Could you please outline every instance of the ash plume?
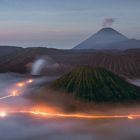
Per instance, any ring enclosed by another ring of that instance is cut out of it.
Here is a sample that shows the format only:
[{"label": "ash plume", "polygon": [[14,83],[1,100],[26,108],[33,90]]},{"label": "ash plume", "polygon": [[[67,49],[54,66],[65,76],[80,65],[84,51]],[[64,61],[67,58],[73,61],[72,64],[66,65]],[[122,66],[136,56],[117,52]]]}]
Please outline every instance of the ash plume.
[{"label": "ash plume", "polygon": [[115,21],[115,19],[113,18],[106,18],[103,22],[103,27],[111,27]]}]

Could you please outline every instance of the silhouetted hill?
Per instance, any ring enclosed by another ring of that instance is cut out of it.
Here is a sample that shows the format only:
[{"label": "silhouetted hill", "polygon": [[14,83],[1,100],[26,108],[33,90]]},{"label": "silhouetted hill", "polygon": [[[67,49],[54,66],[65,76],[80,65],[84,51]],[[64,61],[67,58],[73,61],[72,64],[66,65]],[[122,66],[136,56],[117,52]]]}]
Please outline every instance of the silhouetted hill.
[{"label": "silhouetted hill", "polygon": [[23,73],[27,72],[27,65],[31,63],[37,58],[40,56],[44,55],[48,55],[52,57],[55,61],[65,66],[65,68],[69,69],[69,66],[74,67],[79,66],[83,66],[87,65],[88,66],[99,67],[103,67],[119,75],[125,76],[131,78],[140,78],[140,49],[131,49],[123,51],[115,50],[98,51],[96,50],[63,50],[44,48],[24,48],[24,49],[14,52],[5,56],[0,57],[0,72],[18,72]]},{"label": "silhouetted hill", "polygon": [[73,95],[74,97],[82,99],[87,101],[104,102],[112,102],[116,101],[116,102],[132,100],[138,100],[140,97],[140,88],[130,84],[123,79],[116,75],[111,72],[108,71],[103,68],[82,67],[81,67],[80,67],[73,70],[67,74],[63,76],[54,82],[53,81],[52,88],[56,90],[65,91]]},{"label": "silhouetted hill", "polygon": [[8,55],[9,54],[14,52],[15,51],[23,49],[21,47],[11,46],[0,46],[0,56]]}]

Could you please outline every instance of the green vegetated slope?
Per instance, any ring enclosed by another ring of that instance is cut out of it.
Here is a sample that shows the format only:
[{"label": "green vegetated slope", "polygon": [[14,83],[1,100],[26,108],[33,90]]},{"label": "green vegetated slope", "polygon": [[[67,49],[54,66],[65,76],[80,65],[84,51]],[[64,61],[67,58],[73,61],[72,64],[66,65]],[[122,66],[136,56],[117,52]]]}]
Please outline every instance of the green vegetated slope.
[{"label": "green vegetated slope", "polygon": [[63,76],[57,80],[52,84],[52,88],[56,90],[60,90],[65,91],[72,94],[74,97],[82,99],[87,101],[104,102],[111,102],[118,101],[116,102],[132,100],[136,100],[140,98],[140,88],[129,83],[122,78],[103,68],[96,68],[90,67],[86,66],[88,67],[79,67],[73,70],[67,74]]}]

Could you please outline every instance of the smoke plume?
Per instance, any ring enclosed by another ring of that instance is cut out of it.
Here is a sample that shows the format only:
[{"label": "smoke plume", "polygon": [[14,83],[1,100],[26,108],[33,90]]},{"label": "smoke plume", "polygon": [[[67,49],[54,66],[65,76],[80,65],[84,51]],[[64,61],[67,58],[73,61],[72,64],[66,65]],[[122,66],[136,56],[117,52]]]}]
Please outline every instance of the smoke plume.
[{"label": "smoke plume", "polygon": [[113,18],[106,18],[103,22],[103,27],[108,27],[112,26],[115,21],[115,19]]},{"label": "smoke plume", "polygon": [[47,69],[51,70],[51,71],[55,69],[60,65],[54,61],[50,56],[42,56],[36,60],[33,64],[32,66],[31,73],[33,75],[41,75],[43,72],[44,71]]}]

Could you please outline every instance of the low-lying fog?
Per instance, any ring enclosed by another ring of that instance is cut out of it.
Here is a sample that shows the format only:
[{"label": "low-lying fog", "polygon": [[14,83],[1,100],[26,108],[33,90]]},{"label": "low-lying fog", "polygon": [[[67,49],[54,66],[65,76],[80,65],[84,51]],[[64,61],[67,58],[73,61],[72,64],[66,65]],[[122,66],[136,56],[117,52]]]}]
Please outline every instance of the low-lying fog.
[{"label": "low-lying fog", "polygon": [[[30,115],[22,114],[12,114],[0,119],[0,140],[76,140],[74,139],[81,140],[135,140],[139,140],[140,138],[140,132],[139,134],[140,126],[140,119],[131,119],[133,120],[125,119],[105,119],[91,120],[83,119],[61,118],[44,118]],[[0,74],[0,97],[4,96],[9,94],[11,88],[15,83],[26,79],[24,76],[12,74]],[[8,106],[8,108],[14,108],[14,106],[19,107],[17,108],[27,107],[33,105],[33,103],[23,97],[14,97],[16,98],[12,98],[1,100],[0,101],[0,110]],[[135,109],[135,107],[130,109],[130,114],[136,112],[138,113],[139,109],[139,104]],[[38,80],[37,84],[46,80],[51,80],[51,78],[47,78],[42,80]],[[126,109],[120,109],[120,115],[121,113],[125,114],[124,110]],[[127,106],[127,113],[129,112],[129,108]],[[115,109],[112,111],[117,112],[119,110],[115,111]],[[27,89],[23,91],[26,93]],[[140,84],[137,79],[137,81],[136,82]],[[100,110],[100,108],[97,109]]]}]

